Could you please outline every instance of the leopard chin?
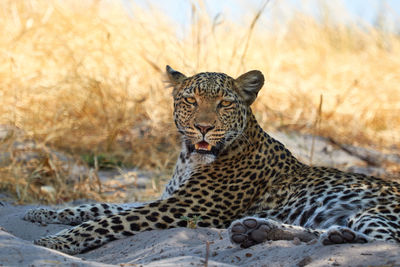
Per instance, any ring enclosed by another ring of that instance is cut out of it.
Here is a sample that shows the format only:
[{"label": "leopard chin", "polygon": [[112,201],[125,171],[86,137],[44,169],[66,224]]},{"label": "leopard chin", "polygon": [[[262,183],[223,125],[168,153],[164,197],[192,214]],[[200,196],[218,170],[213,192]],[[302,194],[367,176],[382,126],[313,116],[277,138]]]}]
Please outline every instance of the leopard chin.
[{"label": "leopard chin", "polygon": [[221,142],[217,143],[216,145],[212,145],[205,141],[204,140],[196,143],[191,143],[193,142],[189,140],[185,140],[185,144],[188,154],[191,159],[192,162],[197,162],[195,163],[203,165],[205,164],[209,164],[215,161],[218,157],[223,147],[223,143]]},{"label": "leopard chin", "polygon": [[203,153],[193,152],[190,156],[191,160],[197,164],[203,165],[210,164],[215,161],[217,157],[215,155],[208,153]]}]

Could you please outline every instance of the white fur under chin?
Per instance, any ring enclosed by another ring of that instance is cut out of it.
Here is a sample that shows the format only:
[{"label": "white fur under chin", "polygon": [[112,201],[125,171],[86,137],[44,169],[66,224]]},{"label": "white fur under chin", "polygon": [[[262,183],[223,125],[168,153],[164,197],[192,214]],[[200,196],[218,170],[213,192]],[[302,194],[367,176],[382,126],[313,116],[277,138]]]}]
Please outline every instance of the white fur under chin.
[{"label": "white fur under chin", "polygon": [[194,152],[195,153],[192,153],[190,157],[192,162],[197,165],[197,164],[202,165],[209,164],[215,161],[216,157],[215,155],[209,154],[202,154]]}]

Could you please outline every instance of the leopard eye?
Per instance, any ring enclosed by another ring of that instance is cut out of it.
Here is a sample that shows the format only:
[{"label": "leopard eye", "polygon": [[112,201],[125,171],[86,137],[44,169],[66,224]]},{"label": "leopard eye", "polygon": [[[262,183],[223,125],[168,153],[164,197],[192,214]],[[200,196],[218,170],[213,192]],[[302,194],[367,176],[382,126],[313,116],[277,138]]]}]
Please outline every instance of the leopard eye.
[{"label": "leopard eye", "polygon": [[196,104],[196,99],[193,97],[185,97],[184,100],[188,103],[193,105]]},{"label": "leopard eye", "polygon": [[225,100],[224,100],[222,101],[221,101],[219,105],[222,107],[228,107],[232,105],[233,103],[233,102]]}]

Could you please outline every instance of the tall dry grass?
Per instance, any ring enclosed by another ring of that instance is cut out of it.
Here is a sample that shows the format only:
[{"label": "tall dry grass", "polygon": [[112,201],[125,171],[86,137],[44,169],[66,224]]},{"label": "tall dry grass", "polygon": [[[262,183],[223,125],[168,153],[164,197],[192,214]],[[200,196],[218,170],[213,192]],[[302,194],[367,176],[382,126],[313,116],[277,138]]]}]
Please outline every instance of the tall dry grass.
[{"label": "tall dry grass", "polygon": [[[400,36],[378,28],[335,20],[342,15],[329,9],[321,20],[298,12],[282,19],[278,4],[268,5],[264,11],[244,12],[243,22],[211,18],[201,1],[192,5],[192,21],[184,37],[176,37],[182,27],[155,9],[144,9],[133,4],[133,16],[117,1],[88,1],[2,0],[0,4],[0,113],[0,124],[12,125],[24,130],[26,135],[58,149],[63,149],[73,154],[86,153],[111,153],[124,161],[143,168],[161,170],[171,167],[178,149],[178,137],[172,121],[172,94],[165,86],[164,68],[167,63],[188,75],[201,71],[219,71],[235,76],[252,69],[259,69],[266,75],[267,81],[253,108],[262,126],[267,129],[286,128],[314,133],[316,117],[320,113],[318,134],[333,137],[336,141],[375,147],[379,149],[400,148]],[[267,18],[261,15],[268,12]]]}]

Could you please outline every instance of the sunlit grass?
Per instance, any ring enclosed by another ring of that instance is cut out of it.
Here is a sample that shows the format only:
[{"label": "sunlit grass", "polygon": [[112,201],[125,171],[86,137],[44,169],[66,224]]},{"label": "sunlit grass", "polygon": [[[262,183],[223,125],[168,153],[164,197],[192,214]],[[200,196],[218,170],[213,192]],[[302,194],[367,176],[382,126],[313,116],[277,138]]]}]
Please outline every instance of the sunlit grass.
[{"label": "sunlit grass", "polygon": [[[400,37],[373,27],[335,21],[327,17],[319,21],[308,15],[297,13],[285,18],[284,23],[263,19],[254,11],[243,24],[227,20],[215,20],[207,15],[204,8],[193,5],[193,18],[187,35],[178,38],[177,33],[182,27],[154,9],[143,9],[133,4],[133,17],[117,2],[89,1],[19,1],[5,0],[0,2],[0,27],[3,31],[0,40],[0,124],[12,125],[24,131],[27,136],[48,145],[75,155],[83,153],[107,153],[130,165],[153,170],[165,170],[172,167],[179,148],[178,137],[172,119],[172,99],[170,90],[165,85],[164,70],[166,63],[189,75],[202,71],[221,71],[236,77],[247,70],[258,69],[265,74],[267,82],[252,108],[264,129],[291,129],[315,133],[315,123],[322,95],[322,103],[317,134],[329,136],[340,142],[369,146],[382,150],[400,146]],[[28,176],[14,164],[5,178],[26,180]],[[5,184],[3,178],[1,188],[17,192],[12,182]],[[331,17],[340,16],[332,11]],[[31,189],[32,195],[40,194]],[[267,5],[266,10],[274,15]],[[93,192],[91,188],[83,192]]]}]

